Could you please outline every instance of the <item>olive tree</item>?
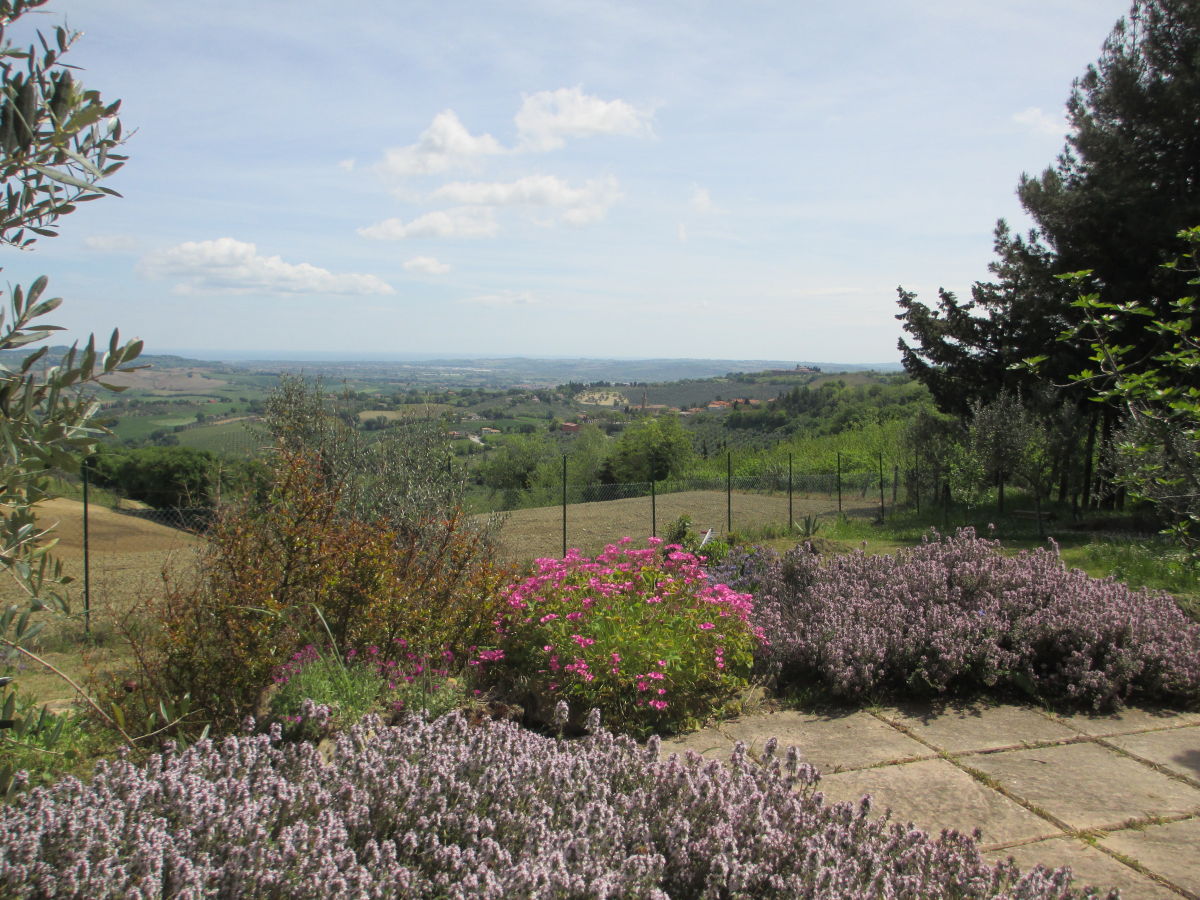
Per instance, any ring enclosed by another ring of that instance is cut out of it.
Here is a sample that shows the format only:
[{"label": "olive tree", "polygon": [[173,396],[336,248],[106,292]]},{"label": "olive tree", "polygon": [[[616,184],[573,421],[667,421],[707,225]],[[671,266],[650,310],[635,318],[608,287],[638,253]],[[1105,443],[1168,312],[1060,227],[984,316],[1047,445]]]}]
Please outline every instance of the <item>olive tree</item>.
[{"label": "olive tree", "polygon": [[[63,329],[46,321],[62,301],[47,295],[47,279],[41,276],[27,286],[11,286],[0,312],[0,569],[14,581],[24,599],[0,610],[0,642],[14,652],[30,655],[27,644],[41,625],[31,616],[45,609],[69,611],[63,586],[69,581],[50,553],[54,539],[35,517],[34,506],[47,496],[47,476],[58,470],[75,470],[103,430],[90,422],[98,407],[94,387],[119,388],[105,382],[105,376],[127,370],[141,351],[141,341],[120,342],[118,331],[98,350],[94,337],[61,353],[44,345],[16,360],[12,352],[44,341]],[[25,14],[46,4],[47,0],[0,0],[0,245],[26,250],[40,237],[55,236],[59,219],[73,210],[76,204],[116,193],[99,183],[120,167],[125,159],[116,153],[123,141],[117,103],[105,104],[98,92],[86,89],[62,60],[79,34],[58,26],[49,33],[37,32],[28,47],[14,45],[10,27]]]}]

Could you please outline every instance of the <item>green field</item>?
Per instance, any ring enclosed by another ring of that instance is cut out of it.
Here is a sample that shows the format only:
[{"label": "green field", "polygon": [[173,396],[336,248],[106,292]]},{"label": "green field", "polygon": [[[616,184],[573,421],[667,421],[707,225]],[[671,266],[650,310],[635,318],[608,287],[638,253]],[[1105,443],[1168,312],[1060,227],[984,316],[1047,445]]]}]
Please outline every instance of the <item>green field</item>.
[{"label": "green field", "polygon": [[254,431],[254,423],[240,420],[235,422],[198,426],[177,433],[180,445],[224,455],[256,455],[262,446],[268,442],[264,436]]}]

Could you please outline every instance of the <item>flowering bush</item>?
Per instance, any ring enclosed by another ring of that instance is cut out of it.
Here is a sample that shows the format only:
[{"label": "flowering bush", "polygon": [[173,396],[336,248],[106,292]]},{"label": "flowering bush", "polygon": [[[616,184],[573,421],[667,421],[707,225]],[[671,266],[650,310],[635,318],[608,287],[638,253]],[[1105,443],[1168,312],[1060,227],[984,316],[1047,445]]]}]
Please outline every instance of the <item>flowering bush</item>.
[{"label": "flowering bush", "polygon": [[1003,556],[996,541],[978,539],[972,529],[962,529],[953,537],[932,536],[919,547],[887,556],[848,555],[824,559],[800,547],[781,557],[768,551],[737,552],[713,575],[755,595],[755,621],[769,639],[759,664],[792,684],[817,683],[839,697],[858,698],[879,691],[930,693],[1012,687],[1048,700],[1103,706],[1135,697],[1179,703],[1200,702],[1200,625],[1188,621],[1168,594],[1133,590],[1111,579],[1095,580],[1079,570],[1067,570],[1055,552],[1043,550]]},{"label": "flowering bush", "polygon": [[328,763],[310,743],[281,744],[275,734],[203,740],[179,755],[154,756],[144,768],[123,760],[100,764],[90,785],[71,778],[31,792],[0,812],[0,895],[16,898],[177,897],[329,898],[652,898],[960,897],[1075,898],[1068,871],[1019,873],[1011,861],[989,867],[970,838],[950,831],[935,840],[911,827],[869,817],[867,804],[826,806],[814,791],[818,776],[792,748],[779,760],[770,741],[761,764],[750,761],[740,746],[729,767],[695,757],[659,759],[657,739],[644,748],[602,730],[578,742],[543,737],[506,722],[472,726],[461,713],[432,721],[417,717],[399,729],[370,718],[341,736]]},{"label": "flowering bush", "polygon": [[[499,593],[513,573],[495,561],[485,537],[459,512],[400,531],[384,519],[366,520],[343,513],[339,505],[346,487],[331,477],[319,458],[283,452],[274,456],[272,493],[267,503],[236,506],[217,518],[199,562],[199,577],[174,586],[151,610],[155,625],[138,648],[139,682],[155,695],[148,708],[157,707],[157,696],[190,696],[218,730],[234,729],[244,716],[256,711],[274,672],[305,644],[330,638],[339,648],[377,646],[382,654],[400,661],[400,639],[410,651],[432,656],[447,646],[461,658],[491,635],[502,608]],[[111,698],[123,705],[130,720],[142,694],[127,697],[118,692]]]},{"label": "flowering bush", "polygon": [[746,686],[756,637],[749,621],[750,597],[709,581],[697,557],[652,538],[647,549],[634,548],[627,537],[592,560],[572,549],[564,559],[538,559],[536,574],[511,586],[506,592],[507,612],[499,624],[499,646],[476,657],[485,679],[505,692],[527,694],[516,698],[544,714],[561,698],[576,708],[600,708],[613,728],[637,734],[692,728]]}]

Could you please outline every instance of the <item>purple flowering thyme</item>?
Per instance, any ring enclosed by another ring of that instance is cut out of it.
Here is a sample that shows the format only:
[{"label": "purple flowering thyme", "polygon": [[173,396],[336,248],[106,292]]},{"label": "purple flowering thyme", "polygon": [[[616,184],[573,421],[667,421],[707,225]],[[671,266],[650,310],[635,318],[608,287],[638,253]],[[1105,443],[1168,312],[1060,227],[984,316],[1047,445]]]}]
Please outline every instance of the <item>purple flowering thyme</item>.
[{"label": "purple flowering thyme", "polygon": [[793,684],[819,683],[833,694],[855,700],[880,691],[926,694],[996,688],[1018,689],[1046,699],[1101,707],[1135,698],[1184,705],[1200,703],[1200,625],[1188,620],[1168,593],[1132,589],[1113,579],[1095,579],[1078,569],[1068,570],[1054,551],[1041,549],[1006,557],[997,541],[978,539],[970,528],[952,537],[934,536],[920,546],[883,557],[856,553],[824,559],[800,547],[781,556],[765,550],[732,554],[711,576],[754,595],[754,619],[768,641],[755,660],[760,669]]},{"label": "purple flowering thyme", "polygon": [[328,762],[310,743],[280,743],[279,733],[201,742],[183,753],[157,756],[141,767],[124,760],[101,764],[89,786],[71,778],[31,792],[0,812],[0,896],[18,898],[515,898],[1020,898],[1077,898],[1067,871],[1019,873],[1012,864],[986,865],[970,837],[949,831],[934,839],[908,826],[870,817],[867,805],[825,805],[816,789],[818,776],[793,747],[779,758],[772,743],[762,761],[751,761],[740,746],[730,766],[690,756],[660,760],[656,737],[645,747],[602,730],[575,742],[543,737],[507,723],[472,724],[458,712],[432,722],[419,717],[397,728],[370,717],[340,737]]}]

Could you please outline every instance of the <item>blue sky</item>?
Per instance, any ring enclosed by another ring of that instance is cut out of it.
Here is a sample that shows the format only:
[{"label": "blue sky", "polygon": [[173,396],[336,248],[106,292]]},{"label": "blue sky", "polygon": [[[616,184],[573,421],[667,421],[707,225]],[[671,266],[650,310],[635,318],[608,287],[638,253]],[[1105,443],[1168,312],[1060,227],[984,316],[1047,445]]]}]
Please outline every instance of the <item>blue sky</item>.
[{"label": "blue sky", "polygon": [[124,196],[84,205],[32,252],[0,251],[7,281],[21,284],[44,272],[65,302],[58,319],[73,332],[141,336],[149,352],[245,350],[298,359],[306,354],[762,358],[851,362],[896,361],[895,286],[932,298],[939,285],[962,293],[986,272],[996,218],[1028,227],[1013,192],[1020,175],[1050,165],[1064,142],[1063,108],[1073,80],[1091,63],[1128,0],[863,0],[849,3],[747,2],[390,2],[59,0],[38,20],[49,27],[63,20],[85,33],[70,56],[86,85],[121,100],[130,162],[109,184]]}]

